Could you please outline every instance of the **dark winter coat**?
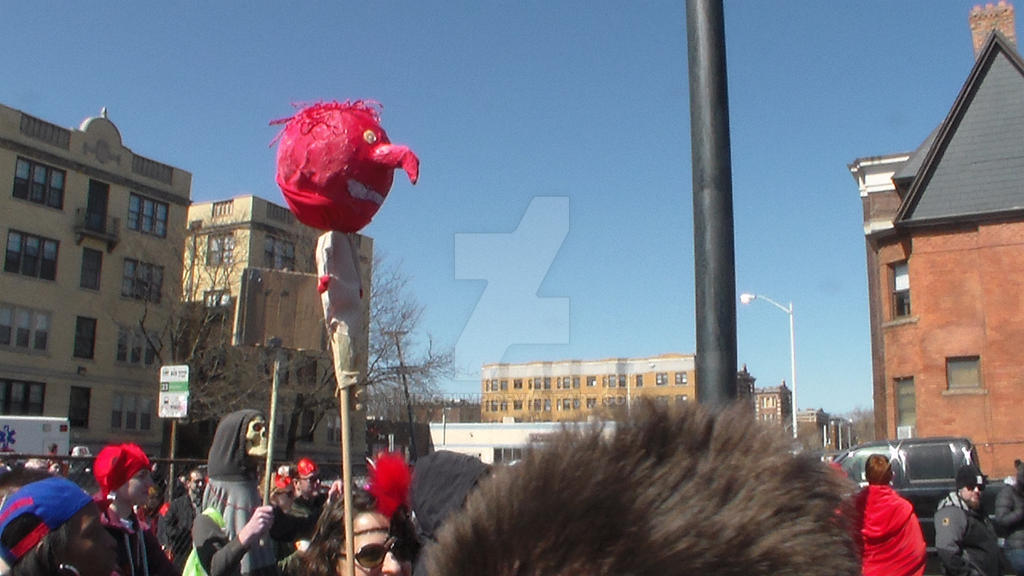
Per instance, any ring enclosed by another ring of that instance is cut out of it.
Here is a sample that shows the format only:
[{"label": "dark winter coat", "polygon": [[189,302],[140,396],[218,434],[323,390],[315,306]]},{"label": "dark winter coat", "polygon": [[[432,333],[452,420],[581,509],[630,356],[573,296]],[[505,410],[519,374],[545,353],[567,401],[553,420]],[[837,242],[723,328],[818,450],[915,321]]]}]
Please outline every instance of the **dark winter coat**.
[{"label": "dark winter coat", "polygon": [[1005,544],[1007,549],[1024,549],[1024,466],[1018,466],[1016,484],[1011,487],[1007,487],[1000,491],[997,497],[995,508],[995,521],[1007,534]]},{"label": "dark winter coat", "polygon": [[102,524],[117,542],[117,553],[120,576],[176,576],[180,573],[165,555],[157,539],[152,532],[140,528],[138,520],[132,515],[127,527],[112,508],[108,508],[100,517]]},{"label": "dark winter coat", "polygon": [[948,576],[1001,576],[1004,563],[996,534],[993,528],[981,511],[971,509],[954,490],[939,503],[934,519],[936,535],[936,547],[945,572]]},{"label": "dark winter coat", "polygon": [[172,500],[165,515],[159,519],[159,537],[162,544],[171,553],[173,564],[180,573],[192,549],[192,525],[197,513],[195,505],[189,495],[185,494]]}]

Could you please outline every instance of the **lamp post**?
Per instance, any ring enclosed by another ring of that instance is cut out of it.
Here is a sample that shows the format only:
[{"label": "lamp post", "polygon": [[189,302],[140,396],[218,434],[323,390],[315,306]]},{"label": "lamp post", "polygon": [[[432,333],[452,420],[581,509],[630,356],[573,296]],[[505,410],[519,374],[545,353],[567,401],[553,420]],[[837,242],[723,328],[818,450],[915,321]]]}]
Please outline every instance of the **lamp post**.
[{"label": "lamp post", "polygon": [[787,314],[789,318],[790,350],[791,376],[791,400],[792,424],[793,438],[797,439],[798,435],[797,424],[797,389],[795,356],[794,323],[793,305],[791,301],[787,307],[765,296],[751,293],[744,293],[740,295],[741,303],[745,305],[757,299],[764,300]]}]

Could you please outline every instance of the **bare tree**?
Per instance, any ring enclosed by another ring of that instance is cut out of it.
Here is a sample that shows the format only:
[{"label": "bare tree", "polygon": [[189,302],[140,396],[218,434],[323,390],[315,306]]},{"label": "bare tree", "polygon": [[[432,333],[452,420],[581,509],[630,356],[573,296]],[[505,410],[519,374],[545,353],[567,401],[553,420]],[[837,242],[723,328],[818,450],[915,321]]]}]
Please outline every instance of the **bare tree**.
[{"label": "bare tree", "polygon": [[419,328],[424,308],[410,292],[407,277],[396,263],[375,255],[370,304],[371,312],[367,374],[364,381],[366,386],[365,399],[368,414],[372,417],[391,420],[404,420],[408,413],[406,385],[410,396],[429,396],[437,394],[439,380],[454,375],[454,349],[437,346],[429,334],[421,334]]},{"label": "bare tree", "polygon": [[857,407],[845,415],[844,417],[852,422],[854,436],[855,442],[860,443],[875,440],[875,429],[874,425],[875,421],[873,410],[861,407]]}]

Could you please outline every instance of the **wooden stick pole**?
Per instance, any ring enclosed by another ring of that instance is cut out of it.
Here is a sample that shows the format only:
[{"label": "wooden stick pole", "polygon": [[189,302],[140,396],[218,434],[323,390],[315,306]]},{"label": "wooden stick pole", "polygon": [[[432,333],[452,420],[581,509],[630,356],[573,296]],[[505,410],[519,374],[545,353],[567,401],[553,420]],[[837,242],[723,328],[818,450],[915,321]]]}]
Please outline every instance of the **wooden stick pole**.
[{"label": "wooden stick pole", "polygon": [[351,369],[351,343],[349,335],[340,330],[335,330],[331,335],[335,372],[338,385],[339,409],[341,420],[341,442],[343,497],[345,530],[346,576],[354,576],[354,543],[352,505],[352,494],[350,392],[356,382]]}]

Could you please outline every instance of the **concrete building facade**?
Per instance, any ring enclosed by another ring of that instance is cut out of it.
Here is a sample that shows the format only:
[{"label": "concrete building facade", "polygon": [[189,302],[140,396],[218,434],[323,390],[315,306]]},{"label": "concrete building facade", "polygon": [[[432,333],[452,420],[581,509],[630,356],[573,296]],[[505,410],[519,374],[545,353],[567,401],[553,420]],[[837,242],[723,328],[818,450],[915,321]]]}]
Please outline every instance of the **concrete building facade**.
[{"label": "concrete building facade", "polygon": [[65,128],[0,104],[0,180],[6,188],[0,196],[0,240],[5,248],[0,282],[0,413],[69,417],[72,444],[97,448],[111,438],[130,438],[152,452],[159,448],[161,428],[156,409],[159,384],[160,353],[171,306],[180,298],[181,252],[191,188],[191,173],[138,154],[123,144],[119,130],[103,110],[99,116],[86,119],[78,128]]},{"label": "concrete building facade", "polygon": [[[695,360],[693,355],[667,354],[652,357],[544,362],[486,364],[482,369],[481,422],[521,422],[572,421],[613,418],[627,413],[634,401],[645,398],[664,404],[696,401]],[[745,368],[737,374],[737,401],[746,403],[754,411],[754,379]]]},{"label": "concrete building facade", "polygon": [[610,359],[589,361],[585,360],[512,364],[504,363],[483,365],[482,373],[481,421],[486,422],[514,421],[519,422],[572,421],[608,417],[628,410],[633,401],[640,398],[653,398],[656,402],[677,403],[692,401],[695,397],[695,364],[693,355],[672,354],[643,358]]},{"label": "concrete building facade", "polygon": [[1024,278],[1024,85],[1024,62],[1011,41],[1014,24],[1012,7],[1002,3],[972,10],[970,18],[978,50],[976,62],[947,117],[914,153],[858,158],[850,167],[862,197],[866,244],[872,344],[874,408],[877,437],[938,436],[968,436],[980,448],[986,473],[1002,476],[1013,472],[1013,462],[1024,450],[1024,435],[1020,434],[1019,418],[1024,402],[1024,367],[1018,351],[1024,346],[1024,302],[1020,288]]},{"label": "concrete building facade", "polygon": [[[333,385],[333,359],[328,348],[316,272],[314,253],[320,231],[299,222],[288,208],[255,196],[245,195],[228,199],[196,203],[189,206],[183,263],[182,286],[184,301],[209,309],[224,309],[233,316],[233,344],[243,347],[265,346],[270,338],[279,338],[288,355],[282,375],[288,385],[280,387],[278,403],[281,416],[275,427],[274,442],[283,443],[287,437],[288,410],[295,405],[297,395],[322,394],[324,377]],[[311,456],[321,460],[340,461],[341,420],[336,407],[326,413],[322,425],[316,426],[313,433],[300,435],[296,448],[297,457]],[[357,234],[357,241],[364,294],[369,294],[373,265],[373,240]],[[364,330],[352,336],[359,341],[356,363],[365,375],[369,319],[369,298],[364,298]],[[365,445],[365,413],[353,419],[353,446]],[[317,410],[310,408],[299,411],[297,426],[307,430],[318,417]],[[263,409],[269,414],[269,395]],[[354,458],[362,463],[362,453]]]}]

